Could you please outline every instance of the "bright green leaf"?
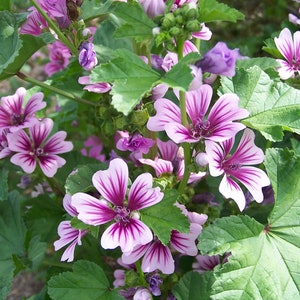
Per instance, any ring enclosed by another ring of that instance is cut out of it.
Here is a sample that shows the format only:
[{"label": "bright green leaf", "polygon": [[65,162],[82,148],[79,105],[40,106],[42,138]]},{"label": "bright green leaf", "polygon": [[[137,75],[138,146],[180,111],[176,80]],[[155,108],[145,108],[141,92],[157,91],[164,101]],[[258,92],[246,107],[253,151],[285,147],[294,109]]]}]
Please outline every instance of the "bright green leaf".
[{"label": "bright green leaf", "polygon": [[155,82],[159,81],[160,74],[153,70],[136,55],[128,50],[123,49],[115,51],[116,58],[113,59],[108,63],[103,64],[93,70],[91,74],[91,80],[94,82],[113,82],[113,86],[111,91],[112,97],[112,105],[119,111],[126,115],[128,115],[139,102],[146,93],[150,91]]},{"label": "bright green leaf", "polygon": [[114,37],[118,38],[129,37],[135,38],[137,42],[145,42],[145,40],[151,40],[153,36],[152,29],[156,26],[154,22],[148,17],[141,6],[138,2],[132,2],[126,3],[120,2],[116,2],[115,9],[112,13],[126,22],[118,28],[114,33]]},{"label": "bright green leaf", "polygon": [[275,192],[275,203],[274,208],[269,217],[269,224],[265,226],[246,216],[233,216],[219,219],[213,224],[204,229],[201,235],[199,248],[203,253],[218,254],[231,253],[226,264],[215,271],[216,280],[212,286],[211,298],[224,300],[239,299],[273,300],[282,299],[300,299],[300,277],[299,273],[300,265],[300,220],[299,216],[300,196],[299,174],[300,170],[300,158],[287,150],[271,149],[267,151],[265,163]]},{"label": "bright green leaf", "polygon": [[81,18],[86,21],[90,20],[95,18],[102,17],[109,13],[112,2],[111,0],[104,1],[100,0],[85,0],[80,8],[81,12],[80,18]]},{"label": "bright green leaf", "polygon": [[250,113],[249,117],[243,120],[243,123],[249,127],[258,130],[268,139],[275,141],[280,141],[283,137],[283,131],[286,130],[300,134],[300,91],[285,83],[272,81],[269,76],[256,65],[247,70],[240,69],[233,78],[222,77],[221,81],[222,85],[221,90],[222,93],[236,93],[240,98],[240,106],[247,109]]},{"label": "bright green leaf", "polygon": [[12,5],[12,0],[2,0],[0,3],[0,10],[10,10]]},{"label": "bright green leaf", "polygon": [[177,300],[210,300],[210,289],[214,279],[213,272],[207,272],[200,274],[194,271],[190,271],[183,276],[178,283],[172,290],[172,294],[173,293]]},{"label": "bright green leaf", "polygon": [[73,272],[65,272],[51,278],[48,283],[48,292],[52,300],[67,300],[71,299],[90,300],[105,300],[109,299],[114,300],[119,300],[123,299],[117,292],[110,289],[110,284],[103,270],[98,265],[94,263],[89,261],[82,260],[74,263],[73,268]]},{"label": "bright green leaf", "polygon": [[97,171],[107,169],[107,165],[104,163],[98,162],[100,163],[89,164],[82,166],[78,166],[78,168],[71,173],[67,178],[65,187],[66,189],[66,193],[72,195],[78,192],[85,192],[92,189],[93,187],[92,181],[92,177]]},{"label": "bright green leaf", "polygon": [[199,9],[200,14],[198,19],[202,22],[225,21],[235,22],[239,20],[243,20],[244,19],[244,15],[240,12],[237,10],[233,8],[231,8],[225,4],[217,2],[216,0],[200,0],[199,3],[200,11]]},{"label": "bright green leaf", "polygon": [[176,190],[169,190],[165,192],[163,200],[159,203],[155,205],[145,209],[141,210],[142,221],[152,229],[159,239],[163,244],[167,244],[170,239],[170,234],[172,230],[176,230],[180,232],[189,232],[189,223],[187,217],[183,215],[180,209],[173,204],[178,200],[179,194]]}]

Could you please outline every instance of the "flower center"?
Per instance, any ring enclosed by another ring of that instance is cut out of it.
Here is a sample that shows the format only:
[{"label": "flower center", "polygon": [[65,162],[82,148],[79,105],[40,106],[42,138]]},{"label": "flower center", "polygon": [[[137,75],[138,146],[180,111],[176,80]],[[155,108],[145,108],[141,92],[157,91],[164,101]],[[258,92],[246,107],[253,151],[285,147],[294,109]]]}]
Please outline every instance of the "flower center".
[{"label": "flower center", "polygon": [[192,133],[192,136],[195,138],[200,138],[206,135],[207,132],[210,127],[210,123],[209,120],[198,119],[193,125],[191,129]]},{"label": "flower center", "polygon": [[44,154],[44,150],[42,148],[38,148],[36,149],[35,150],[35,155],[38,156],[38,157],[43,155]]},{"label": "flower center", "polygon": [[18,125],[23,124],[24,120],[24,116],[21,114],[17,114],[13,113],[11,116],[11,124],[9,125]]},{"label": "flower center", "polygon": [[120,206],[116,206],[114,210],[116,214],[115,217],[115,221],[117,222],[121,222],[126,224],[129,223],[130,217],[130,215],[131,211],[126,207]]}]

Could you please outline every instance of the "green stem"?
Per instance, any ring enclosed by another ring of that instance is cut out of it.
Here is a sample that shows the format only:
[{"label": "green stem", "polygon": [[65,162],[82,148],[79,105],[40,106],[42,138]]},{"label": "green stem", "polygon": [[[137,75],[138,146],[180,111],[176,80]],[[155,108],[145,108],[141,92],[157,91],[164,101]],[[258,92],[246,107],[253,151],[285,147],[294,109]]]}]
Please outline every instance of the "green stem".
[{"label": "green stem", "polygon": [[23,80],[27,82],[41,87],[45,89],[73,100],[77,102],[85,104],[96,107],[98,105],[97,104],[84,99],[76,96],[71,93],[65,91],[47,84],[31,77],[21,72],[17,72],[16,75]]},{"label": "green stem", "polygon": [[49,26],[57,35],[60,41],[64,43],[70,50],[73,54],[73,55],[78,56],[78,49],[75,48],[75,47],[61,31],[57,26],[47,14],[39,5],[36,1],[37,0],[31,0],[32,3],[38,11],[47,22]]},{"label": "green stem", "polygon": [[141,263],[139,259],[135,264],[138,275],[139,273],[140,285],[143,286],[147,286],[147,281],[146,283],[145,275],[141,268]]},{"label": "green stem", "polygon": [[[184,152],[184,165],[185,165],[183,177],[181,181],[178,189],[180,193],[183,193],[188,181],[190,174],[189,168],[188,167],[191,161],[191,152],[190,145],[187,143],[183,143],[182,145]],[[185,92],[180,90],[179,94],[180,106],[181,115],[181,119],[183,126],[188,127],[188,119],[186,111],[186,105]],[[178,39],[177,43],[178,59],[178,60],[182,59],[183,55],[184,43],[184,39],[182,38],[183,39]]]}]

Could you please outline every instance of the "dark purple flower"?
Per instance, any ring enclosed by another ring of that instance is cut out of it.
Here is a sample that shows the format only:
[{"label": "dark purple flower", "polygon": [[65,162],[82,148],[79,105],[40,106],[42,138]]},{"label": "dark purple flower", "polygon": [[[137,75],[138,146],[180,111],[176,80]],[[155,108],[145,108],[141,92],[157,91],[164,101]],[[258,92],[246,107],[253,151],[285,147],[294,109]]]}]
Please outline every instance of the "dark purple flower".
[{"label": "dark purple flower", "polygon": [[84,69],[88,71],[92,70],[97,64],[98,62],[95,50],[94,51],[94,46],[92,43],[88,42],[83,42],[81,45],[79,50],[80,50],[78,59],[80,64],[82,67]]},{"label": "dark purple flower", "polygon": [[203,58],[196,62],[196,66],[202,69],[202,73],[207,72],[231,77],[235,75],[235,68],[236,60],[241,57],[237,48],[232,50],[227,47],[226,43],[222,42],[218,42],[214,47],[204,54]]}]

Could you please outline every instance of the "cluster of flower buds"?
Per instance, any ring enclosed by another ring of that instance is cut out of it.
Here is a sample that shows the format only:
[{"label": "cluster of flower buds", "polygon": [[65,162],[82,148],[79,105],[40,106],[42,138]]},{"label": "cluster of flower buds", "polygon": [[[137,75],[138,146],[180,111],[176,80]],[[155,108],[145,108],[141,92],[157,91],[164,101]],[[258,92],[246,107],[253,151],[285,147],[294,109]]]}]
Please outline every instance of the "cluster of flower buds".
[{"label": "cluster of flower buds", "polygon": [[193,3],[188,3],[164,15],[160,15],[154,18],[158,25],[159,29],[153,32],[157,33],[156,35],[156,44],[159,45],[163,43],[168,46],[169,50],[174,51],[174,45],[173,40],[181,37],[186,40],[190,38],[193,32],[199,32],[201,28],[201,24],[198,20],[198,7]]}]

